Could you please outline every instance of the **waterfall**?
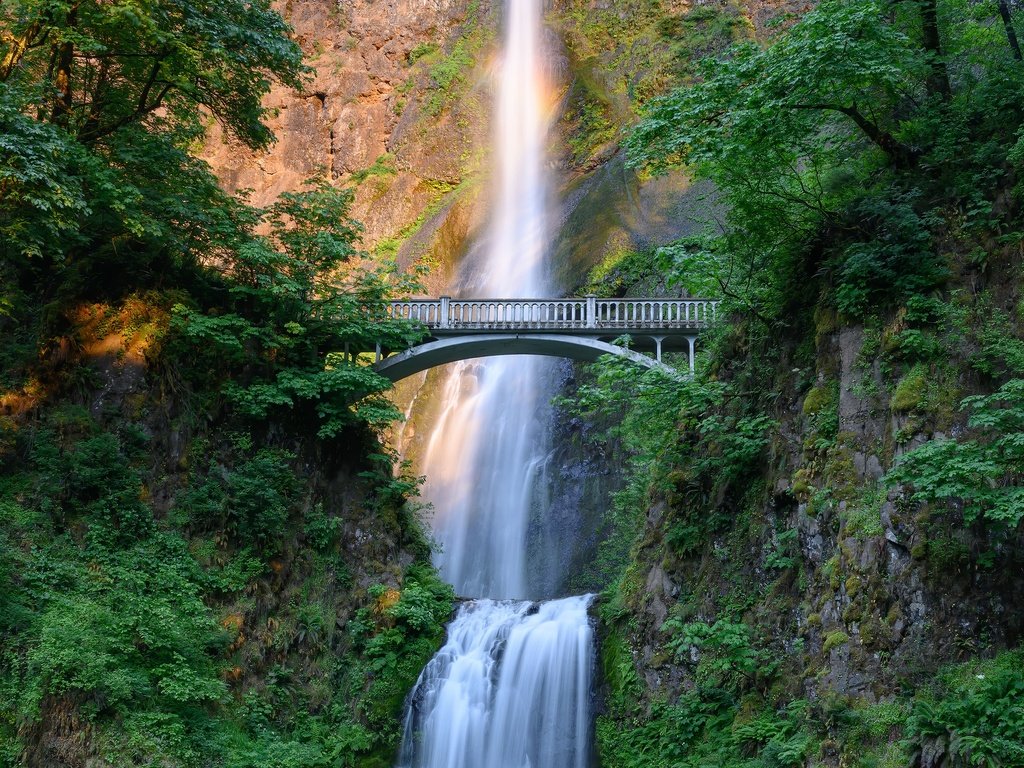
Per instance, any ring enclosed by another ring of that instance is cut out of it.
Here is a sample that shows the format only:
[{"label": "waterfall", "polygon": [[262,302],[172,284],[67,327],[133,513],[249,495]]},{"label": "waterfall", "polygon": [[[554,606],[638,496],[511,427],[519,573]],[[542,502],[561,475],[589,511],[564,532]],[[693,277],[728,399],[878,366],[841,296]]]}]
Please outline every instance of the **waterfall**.
[{"label": "waterfall", "polygon": [[[546,462],[550,454],[547,406],[554,392],[551,362],[519,355],[454,364],[440,390],[441,404],[419,468],[427,479],[423,496],[434,505],[433,532],[441,547],[437,562],[442,575],[463,597],[480,598],[463,604],[448,630],[447,642],[421,675],[410,698],[398,766],[404,768],[586,768],[590,759],[593,634],[588,617],[590,595],[537,603],[523,598],[543,598],[553,582],[540,566],[528,573],[527,536],[532,515],[547,515]],[[456,290],[463,295],[500,298],[540,296],[553,291],[545,261],[548,230],[549,189],[544,160],[551,113],[543,47],[542,0],[506,0],[503,51],[496,107],[495,204],[488,235],[470,255]]]},{"label": "waterfall", "polygon": [[587,616],[589,595],[535,604],[527,602],[479,600],[464,605],[449,629],[447,642],[422,673],[408,708],[399,768],[582,768],[588,764],[590,732],[589,708],[593,639]]},{"label": "waterfall", "polygon": [[[548,449],[543,415],[553,392],[545,383],[551,378],[552,362],[538,358],[515,356],[457,363],[441,388],[442,410],[426,447],[420,469],[427,479],[423,496],[435,506],[434,535],[442,546],[438,564],[443,577],[465,597],[526,598],[532,590],[527,574],[525,545],[533,504],[544,497],[537,489],[536,475]],[[544,159],[551,116],[539,0],[508,0],[506,7],[504,47],[496,109],[495,206],[488,235],[472,255],[457,288],[462,294],[478,297],[536,297],[552,291],[545,261],[549,191]]]}]

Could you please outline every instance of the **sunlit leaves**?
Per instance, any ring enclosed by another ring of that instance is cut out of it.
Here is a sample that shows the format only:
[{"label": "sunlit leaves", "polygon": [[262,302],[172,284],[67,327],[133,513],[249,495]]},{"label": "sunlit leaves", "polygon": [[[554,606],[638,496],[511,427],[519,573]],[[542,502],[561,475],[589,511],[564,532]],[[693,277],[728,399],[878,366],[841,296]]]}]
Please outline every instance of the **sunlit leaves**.
[{"label": "sunlit leaves", "polygon": [[359,352],[407,347],[419,332],[407,322],[391,320],[385,312],[391,291],[408,291],[412,286],[408,277],[398,277],[391,265],[371,263],[354,249],[359,229],[347,216],[352,194],[320,181],[304,191],[287,194],[262,214],[269,232],[264,238],[253,234],[229,257],[232,268],[230,311],[206,312],[180,305],[174,309],[174,327],[213,367],[228,376],[221,390],[238,413],[263,420],[288,410],[314,412],[320,438],[336,437],[347,426],[359,422],[379,429],[400,415],[380,394],[390,387],[390,382],[353,357]]}]

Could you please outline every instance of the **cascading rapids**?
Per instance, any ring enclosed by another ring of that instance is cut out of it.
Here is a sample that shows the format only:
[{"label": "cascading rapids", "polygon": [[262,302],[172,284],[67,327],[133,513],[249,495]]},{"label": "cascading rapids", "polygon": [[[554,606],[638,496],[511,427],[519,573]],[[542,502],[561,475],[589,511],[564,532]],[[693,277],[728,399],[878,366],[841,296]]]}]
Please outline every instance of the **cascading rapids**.
[{"label": "cascading rapids", "polygon": [[447,642],[422,673],[409,705],[399,768],[585,768],[588,760],[590,736],[590,686],[593,638],[587,616],[589,595],[535,604],[527,602],[479,600],[464,605],[449,629]]},{"label": "cascading rapids", "polygon": [[[536,500],[547,496],[537,485],[549,452],[544,407],[553,394],[551,364],[531,357],[508,357],[455,364],[441,390],[442,404],[419,469],[428,478],[423,495],[435,506],[434,534],[442,547],[437,566],[461,596],[480,598],[463,604],[448,630],[447,643],[423,672],[410,698],[399,762],[400,768],[584,768],[589,762],[593,633],[588,619],[589,595],[539,603],[509,599],[534,596],[553,580],[527,574],[527,531]],[[550,120],[543,53],[542,0],[506,0],[503,60],[496,112],[496,206],[488,239],[477,248],[460,286],[461,295],[537,297],[552,291],[544,261],[548,188],[543,159]]]}]

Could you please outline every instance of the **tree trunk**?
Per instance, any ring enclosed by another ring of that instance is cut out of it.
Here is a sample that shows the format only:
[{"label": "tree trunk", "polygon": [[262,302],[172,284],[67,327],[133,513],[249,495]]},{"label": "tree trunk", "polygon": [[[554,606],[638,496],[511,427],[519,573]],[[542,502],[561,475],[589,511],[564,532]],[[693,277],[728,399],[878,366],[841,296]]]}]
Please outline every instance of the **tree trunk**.
[{"label": "tree trunk", "polygon": [[6,81],[11,75],[22,59],[34,40],[41,30],[40,22],[35,22],[21,35],[10,39],[10,49],[3,57],[0,67],[0,82]]},{"label": "tree trunk", "polygon": [[922,18],[922,30],[924,47],[931,53],[931,71],[929,75],[927,85],[929,93],[941,96],[943,100],[947,100],[951,94],[951,87],[943,54],[937,16],[937,0],[917,0]]},{"label": "tree trunk", "polygon": [[[50,116],[51,121],[63,127],[67,127],[73,102],[73,70],[75,46],[73,42],[65,41],[56,46],[52,52],[49,73],[49,78],[57,93]],[[68,10],[62,25],[71,31],[76,27],[78,3],[74,3]]]},{"label": "tree trunk", "polygon": [[1008,0],[998,0],[999,13],[1003,21],[1009,44],[1013,52],[1014,58],[1020,61],[1024,59],[1020,45],[1012,20],[1011,11]]},{"label": "tree trunk", "polygon": [[53,83],[58,95],[54,103],[50,121],[63,126],[67,125],[69,112],[73,102],[72,71],[74,52],[74,43],[66,42],[60,45],[56,52],[56,60]]}]

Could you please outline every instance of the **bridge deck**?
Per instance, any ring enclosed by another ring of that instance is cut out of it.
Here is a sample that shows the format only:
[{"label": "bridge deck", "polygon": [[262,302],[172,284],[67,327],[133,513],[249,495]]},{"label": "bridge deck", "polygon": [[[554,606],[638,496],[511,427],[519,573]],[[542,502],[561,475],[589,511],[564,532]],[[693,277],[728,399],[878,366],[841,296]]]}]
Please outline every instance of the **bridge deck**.
[{"label": "bridge deck", "polygon": [[557,299],[480,299],[466,300],[441,297],[437,299],[421,299],[390,302],[391,317],[423,323],[435,337],[487,333],[554,333],[604,337],[622,334],[651,334],[659,336],[692,335],[714,323],[718,302],[700,299],[600,299],[593,297]]},{"label": "bridge deck", "polygon": [[[395,350],[376,349],[376,370],[394,381],[433,366],[476,357],[518,354],[540,354],[592,362],[607,353],[624,356],[649,367],[661,364],[662,351],[688,351],[690,372],[694,371],[694,345],[699,332],[715,322],[718,302],[701,299],[599,299],[595,297],[552,299],[456,299],[441,297],[390,302],[387,311],[391,317],[419,324],[428,331],[429,337],[417,345],[389,356]],[[619,336],[630,336],[632,350],[610,344]],[[652,361],[635,350],[650,350],[655,356]]]}]

